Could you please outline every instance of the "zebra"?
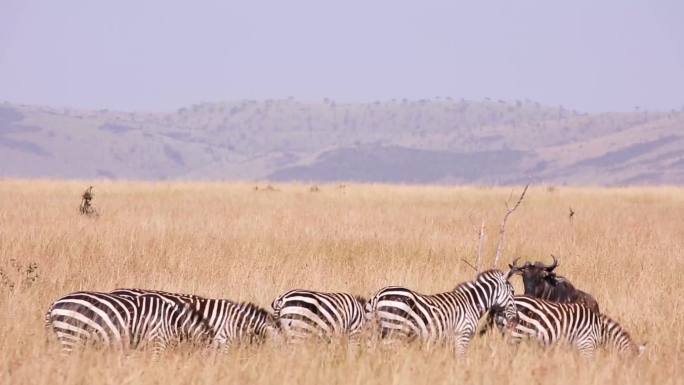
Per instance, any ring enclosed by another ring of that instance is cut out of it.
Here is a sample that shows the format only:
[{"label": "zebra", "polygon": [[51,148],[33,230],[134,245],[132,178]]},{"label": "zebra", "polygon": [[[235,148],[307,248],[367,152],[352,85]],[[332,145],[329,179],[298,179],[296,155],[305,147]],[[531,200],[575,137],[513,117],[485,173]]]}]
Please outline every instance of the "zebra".
[{"label": "zebra", "polygon": [[222,348],[225,353],[234,345],[243,343],[261,342],[270,337],[275,337],[276,331],[276,325],[273,317],[268,311],[248,302],[237,303],[226,299],[217,299],[207,298],[195,295],[175,293],[156,290],[129,288],[119,288],[110,293],[129,298],[135,298],[142,295],[155,294],[182,304],[186,304],[200,315],[215,335],[214,346]]},{"label": "zebra", "polygon": [[211,330],[198,313],[189,307],[167,299],[156,294],[149,294],[131,298],[100,292],[82,291],[68,294],[52,303],[45,316],[46,327],[54,332],[61,345],[62,354],[69,355],[75,347],[88,344],[115,347],[125,350],[152,346],[154,357],[158,357],[169,345],[185,340],[199,344],[205,344],[214,337]]},{"label": "zebra", "polygon": [[429,345],[438,342],[453,341],[457,353],[464,354],[477,327],[479,320],[486,311],[495,306],[501,306],[505,311],[505,320],[515,322],[516,311],[513,299],[514,293],[513,287],[508,281],[510,275],[498,270],[488,270],[477,275],[474,281],[461,283],[450,292],[428,295],[424,295],[404,287],[392,286],[381,289],[371,298],[366,306],[367,318],[373,319],[379,328],[382,339],[395,335],[409,340],[420,338]]},{"label": "zebra", "polygon": [[517,324],[503,326],[501,320],[501,316],[498,309],[493,312],[498,327],[511,336],[512,341],[516,343],[525,338],[532,338],[547,346],[557,343],[562,340],[571,344],[584,356],[591,357],[600,346],[611,347],[619,352],[630,352],[638,355],[645,349],[645,345],[639,345],[635,344],[628,333],[615,321],[603,314],[594,311],[585,305],[577,303],[558,303],[528,296],[515,296],[515,302],[519,319]]},{"label": "zebra", "polygon": [[291,342],[315,336],[329,341],[333,337],[347,336],[354,341],[362,330],[365,322],[365,312],[364,307],[366,302],[364,298],[346,293],[330,293],[299,289],[295,289],[282,294],[273,301],[271,305],[274,311],[274,315],[280,329],[284,334],[286,339]]}]

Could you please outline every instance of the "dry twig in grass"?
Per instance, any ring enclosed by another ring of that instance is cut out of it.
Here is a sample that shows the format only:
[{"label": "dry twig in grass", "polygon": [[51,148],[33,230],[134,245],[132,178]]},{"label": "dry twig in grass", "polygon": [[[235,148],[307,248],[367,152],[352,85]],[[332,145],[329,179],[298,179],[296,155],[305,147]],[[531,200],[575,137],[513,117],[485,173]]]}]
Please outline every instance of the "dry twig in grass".
[{"label": "dry twig in grass", "polygon": [[483,219],[479,228],[478,233],[478,244],[477,253],[475,257],[475,266],[463,258],[462,261],[472,268],[478,275],[482,270],[482,254],[483,244],[485,240],[485,223],[484,219]]},{"label": "dry twig in grass", "polygon": [[254,191],[270,192],[274,192],[281,191],[270,184],[268,184],[268,185],[260,189],[258,185],[253,188]]},{"label": "dry twig in grass", "polygon": [[461,261],[465,263],[465,264],[473,269],[476,273],[477,275],[479,272],[479,270],[465,259],[462,258]]},{"label": "dry twig in grass", "polygon": [[510,206],[510,200],[512,196],[512,191],[505,203],[506,207],[506,212],[500,227],[499,235],[499,239],[497,245],[494,263],[494,268],[498,268],[498,263],[502,253],[505,242],[505,227],[509,216],[516,210],[523,200],[529,185],[528,183],[524,188],[518,200],[513,207]]}]

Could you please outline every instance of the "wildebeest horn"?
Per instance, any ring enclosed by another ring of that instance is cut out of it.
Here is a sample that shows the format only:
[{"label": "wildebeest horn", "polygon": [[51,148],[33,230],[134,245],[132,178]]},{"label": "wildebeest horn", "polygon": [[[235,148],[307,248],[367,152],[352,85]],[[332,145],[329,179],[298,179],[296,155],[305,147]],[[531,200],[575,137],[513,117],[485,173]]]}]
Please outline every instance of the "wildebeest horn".
[{"label": "wildebeest horn", "polygon": [[551,256],[553,260],[553,263],[550,265],[546,267],[546,270],[550,272],[554,270],[554,269],[558,267],[558,261],[554,255],[552,254]]},{"label": "wildebeest horn", "polygon": [[510,269],[507,275],[507,279],[511,277],[513,275],[522,273],[522,272],[525,267],[526,266],[518,266],[517,263],[520,258],[521,257],[518,257],[513,260],[511,264],[508,265]]}]

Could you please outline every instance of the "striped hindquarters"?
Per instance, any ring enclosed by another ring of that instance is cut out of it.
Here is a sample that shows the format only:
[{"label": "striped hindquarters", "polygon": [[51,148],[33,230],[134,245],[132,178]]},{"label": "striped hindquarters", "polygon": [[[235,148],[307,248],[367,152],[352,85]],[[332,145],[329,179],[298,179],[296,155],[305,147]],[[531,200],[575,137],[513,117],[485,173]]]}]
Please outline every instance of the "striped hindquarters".
[{"label": "striped hindquarters", "polygon": [[477,310],[454,292],[450,292],[433,295],[424,295],[403,287],[394,286],[381,289],[369,302],[368,310],[372,317],[379,326],[382,337],[398,336],[403,338],[412,339],[418,337],[427,342],[434,342],[456,337],[456,334],[469,335],[469,330],[474,331],[477,325]]},{"label": "striped hindquarters", "polygon": [[157,295],[142,295],[133,299],[108,293],[90,292],[77,292],[68,295],[54,302],[48,311],[46,321],[55,333],[64,353],[69,353],[78,345],[92,344],[104,346],[113,346],[124,349],[151,345],[156,356],[170,344],[185,340],[196,342],[203,342],[211,336],[211,332],[198,314],[188,306],[180,305]]},{"label": "striped hindquarters", "polygon": [[583,354],[588,356],[592,355],[599,346],[609,345],[620,351],[639,351],[629,336],[619,324],[604,315],[600,314],[581,304],[575,303],[558,303],[526,296],[516,296],[515,301],[518,312],[519,322],[509,332],[514,339],[533,338],[546,345],[551,345],[563,341],[568,342]]},{"label": "striped hindquarters", "polygon": [[54,331],[64,353],[70,353],[76,346],[88,343],[122,347],[130,345],[129,326],[135,307],[134,301],[106,293],[92,292],[75,292],[59,299],[51,305],[46,315],[46,326]]},{"label": "striped hindquarters", "polygon": [[283,294],[274,300],[272,304],[276,321],[288,339],[297,339],[315,336],[327,339],[334,336],[341,336],[346,335],[353,336],[359,333],[364,325],[365,317],[365,299],[345,293],[328,293],[297,289]]}]

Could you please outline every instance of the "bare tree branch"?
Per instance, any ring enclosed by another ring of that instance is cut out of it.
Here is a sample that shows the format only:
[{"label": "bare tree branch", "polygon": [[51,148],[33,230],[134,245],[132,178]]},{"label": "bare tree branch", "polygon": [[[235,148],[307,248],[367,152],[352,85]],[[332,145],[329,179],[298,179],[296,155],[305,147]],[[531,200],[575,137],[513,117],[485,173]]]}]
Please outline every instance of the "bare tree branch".
[{"label": "bare tree branch", "polygon": [[479,272],[475,266],[474,266],[466,260],[465,259],[461,259],[462,263],[463,262],[474,270],[479,273]]},{"label": "bare tree branch", "polygon": [[476,263],[477,268],[476,270],[478,274],[481,270],[482,263],[481,265],[482,258],[481,257],[482,253],[482,249],[485,236],[485,223],[483,219],[479,230],[479,239],[477,256]]},{"label": "bare tree branch", "polygon": [[508,218],[518,207],[521,203],[529,187],[529,182],[524,188],[518,200],[513,207],[509,206],[510,199],[512,196],[512,190],[509,198],[506,202],[506,209],[507,209],[500,227],[499,235],[499,239],[497,245],[494,263],[494,268],[498,268],[498,263],[502,253],[505,243],[505,228]]}]

